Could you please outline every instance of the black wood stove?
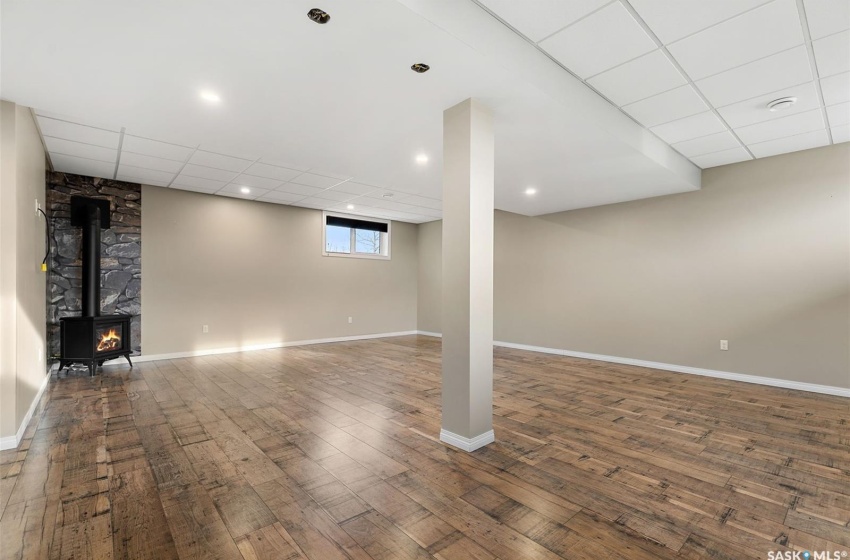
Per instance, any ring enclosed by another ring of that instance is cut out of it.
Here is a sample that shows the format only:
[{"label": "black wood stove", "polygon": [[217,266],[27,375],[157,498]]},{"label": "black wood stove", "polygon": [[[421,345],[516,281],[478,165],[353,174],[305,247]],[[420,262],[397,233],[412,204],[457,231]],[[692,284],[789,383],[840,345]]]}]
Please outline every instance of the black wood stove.
[{"label": "black wood stove", "polygon": [[82,363],[88,366],[90,374],[94,375],[95,368],[110,359],[124,356],[132,367],[130,324],[132,316],[124,314],[100,315],[101,230],[110,228],[110,204],[108,200],[76,196],[71,196],[71,223],[83,229],[82,254],[82,317],[60,317],[61,348],[60,371],[67,365],[74,363]]}]

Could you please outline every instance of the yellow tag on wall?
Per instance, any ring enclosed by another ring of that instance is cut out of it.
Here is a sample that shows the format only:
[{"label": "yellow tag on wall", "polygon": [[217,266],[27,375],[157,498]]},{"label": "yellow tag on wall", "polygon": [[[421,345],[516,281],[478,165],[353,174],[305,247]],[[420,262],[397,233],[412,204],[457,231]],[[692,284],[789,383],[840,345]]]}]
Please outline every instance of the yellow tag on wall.
[{"label": "yellow tag on wall", "polygon": [[46,263],[42,263],[41,266],[41,271],[43,272],[47,272],[47,267]]}]

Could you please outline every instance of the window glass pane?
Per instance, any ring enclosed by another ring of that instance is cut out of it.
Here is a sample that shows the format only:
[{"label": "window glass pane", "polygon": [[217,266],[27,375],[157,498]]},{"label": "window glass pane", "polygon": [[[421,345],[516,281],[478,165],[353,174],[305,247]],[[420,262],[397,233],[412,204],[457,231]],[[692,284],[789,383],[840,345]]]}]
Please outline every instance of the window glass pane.
[{"label": "window glass pane", "polygon": [[326,252],[347,253],[351,252],[351,228],[333,226],[326,226]]},{"label": "window glass pane", "polygon": [[355,230],[355,250],[357,253],[376,254],[382,254],[381,245],[382,237],[382,233],[377,231],[359,230]]}]

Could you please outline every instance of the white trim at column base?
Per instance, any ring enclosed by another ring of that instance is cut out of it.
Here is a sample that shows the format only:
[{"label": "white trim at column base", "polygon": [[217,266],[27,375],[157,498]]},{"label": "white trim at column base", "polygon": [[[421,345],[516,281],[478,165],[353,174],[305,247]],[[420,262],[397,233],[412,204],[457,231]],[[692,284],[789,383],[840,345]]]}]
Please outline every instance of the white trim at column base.
[{"label": "white trim at column base", "polygon": [[474,451],[495,441],[494,431],[492,429],[473,438],[467,438],[448,431],[441,428],[440,437],[441,441],[448,444],[468,452]]}]

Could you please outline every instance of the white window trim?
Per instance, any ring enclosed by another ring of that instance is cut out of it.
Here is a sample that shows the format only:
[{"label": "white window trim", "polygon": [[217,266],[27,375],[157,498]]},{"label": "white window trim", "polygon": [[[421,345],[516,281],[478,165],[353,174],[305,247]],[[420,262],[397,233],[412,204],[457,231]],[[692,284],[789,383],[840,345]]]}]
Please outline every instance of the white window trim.
[{"label": "white window trim", "polygon": [[[355,258],[360,259],[383,260],[391,260],[392,221],[383,219],[360,215],[356,215],[327,211],[323,211],[321,223],[322,229],[322,255],[328,257]],[[326,225],[328,216],[340,217],[374,222],[387,224],[387,255],[379,255],[355,252],[355,248],[354,229],[352,229],[351,253],[328,252],[326,249],[327,245],[327,227]]]}]

